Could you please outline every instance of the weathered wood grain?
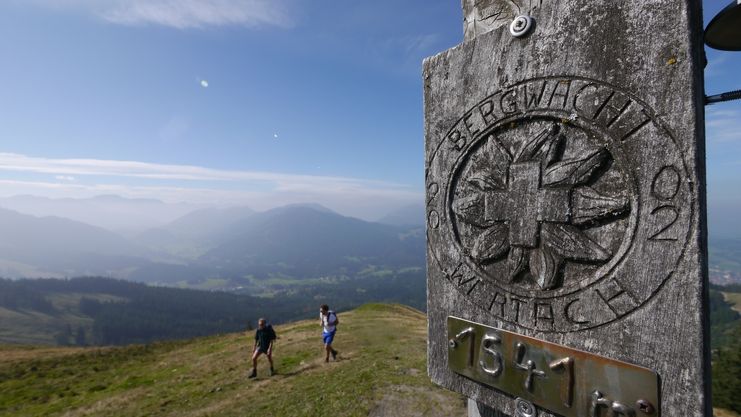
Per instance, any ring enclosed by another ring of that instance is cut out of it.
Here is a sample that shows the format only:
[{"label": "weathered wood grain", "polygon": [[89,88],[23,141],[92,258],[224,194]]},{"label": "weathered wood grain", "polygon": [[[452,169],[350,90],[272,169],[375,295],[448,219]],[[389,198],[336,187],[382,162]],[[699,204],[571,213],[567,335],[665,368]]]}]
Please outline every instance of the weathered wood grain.
[{"label": "weathered wood grain", "polygon": [[[434,382],[469,396],[488,412],[514,415],[514,399],[449,371],[447,364],[446,317],[452,315],[656,370],[661,382],[661,416],[710,416],[706,303],[707,283],[701,4],[695,1],[631,0],[620,2],[605,0],[463,0],[465,43],[424,61],[428,262],[428,371]],[[536,21],[533,32],[521,39],[511,36],[508,23],[518,14],[530,14]]]}]

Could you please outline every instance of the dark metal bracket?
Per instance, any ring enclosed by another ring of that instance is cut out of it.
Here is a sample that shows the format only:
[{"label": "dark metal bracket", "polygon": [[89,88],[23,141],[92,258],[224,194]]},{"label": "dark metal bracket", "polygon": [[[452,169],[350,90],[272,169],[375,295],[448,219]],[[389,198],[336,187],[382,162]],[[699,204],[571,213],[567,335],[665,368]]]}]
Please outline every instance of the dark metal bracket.
[{"label": "dark metal bracket", "polygon": [[[706,28],[704,35],[706,44],[712,48],[727,51],[741,51],[741,0],[733,0],[713,18]],[[705,105],[734,100],[741,99],[741,90],[736,90],[705,97]]]},{"label": "dark metal bracket", "polygon": [[707,96],[705,98],[705,105],[708,105],[721,102],[736,100],[741,99],[741,90],[735,90],[715,95]]}]

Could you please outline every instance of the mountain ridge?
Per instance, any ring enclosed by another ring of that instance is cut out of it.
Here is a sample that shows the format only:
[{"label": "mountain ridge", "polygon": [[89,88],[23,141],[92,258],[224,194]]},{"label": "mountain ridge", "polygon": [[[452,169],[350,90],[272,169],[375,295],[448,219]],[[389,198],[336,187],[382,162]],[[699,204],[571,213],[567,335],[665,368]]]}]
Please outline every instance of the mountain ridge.
[{"label": "mountain ridge", "polygon": [[146,282],[168,284],[206,281],[213,278],[231,280],[247,276],[266,278],[277,274],[295,279],[318,278],[322,276],[351,276],[371,266],[389,266],[392,270],[424,265],[424,236],[407,228],[379,224],[341,215],[319,204],[287,205],[259,213],[247,207],[202,210],[190,213],[161,228],[150,229],[131,240],[105,229],[61,217],[41,218],[0,208],[0,225],[6,224],[14,240],[0,238],[0,272],[9,277],[32,277],[25,271],[48,271],[49,276],[103,275]]},{"label": "mountain ridge", "polygon": [[[148,250],[130,242],[116,233],[88,224],[56,216],[37,217],[12,210],[0,208],[0,229],[4,232],[0,237],[0,259],[8,261],[35,265],[44,268],[57,270],[80,275],[93,272],[97,269],[102,270],[121,267],[121,263],[136,262],[152,255]],[[76,267],[86,263],[92,270],[86,270]]]},{"label": "mountain ridge", "polygon": [[[210,250],[199,259],[207,263],[216,262],[233,266],[238,265],[262,269],[270,267],[295,273],[299,271],[312,275],[322,275],[343,268],[349,271],[363,267],[369,263],[382,264],[395,264],[403,267],[424,265],[424,239],[420,236],[406,242],[401,238],[406,229],[369,222],[328,212],[320,212],[308,207],[286,207],[256,214],[233,226],[241,233]],[[286,263],[290,267],[281,267]]]},{"label": "mountain ridge", "polygon": [[0,207],[17,211],[26,214],[38,216],[57,216],[85,223],[119,233],[128,233],[133,230],[139,230],[159,226],[198,208],[198,206],[182,203],[168,203],[155,199],[131,198],[108,194],[85,198],[52,198],[29,195],[19,195],[0,198]]}]

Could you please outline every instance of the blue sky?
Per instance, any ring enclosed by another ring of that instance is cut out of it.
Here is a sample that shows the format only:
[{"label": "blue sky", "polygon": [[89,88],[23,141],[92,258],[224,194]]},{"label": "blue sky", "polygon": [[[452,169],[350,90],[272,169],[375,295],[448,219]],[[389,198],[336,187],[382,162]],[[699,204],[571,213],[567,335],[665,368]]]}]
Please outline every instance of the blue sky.
[{"label": "blue sky", "polygon": [[[458,0],[424,0],[348,2],[289,0],[10,0],[0,3],[0,78],[4,86],[0,99],[0,170],[0,195],[29,194],[57,197],[84,197],[107,194],[199,203],[244,204],[260,209],[291,202],[317,201],[348,215],[374,219],[399,206],[420,202],[423,194],[423,133],[421,59],[458,44],[462,38],[461,12]],[[741,208],[739,165],[741,161],[741,103],[708,106],[708,171],[711,207]],[[708,94],[741,88],[741,53],[708,51],[706,82]],[[724,0],[705,1],[706,21],[726,4]]]},{"label": "blue sky", "polygon": [[[738,214],[741,210],[741,100],[715,104],[706,107],[706,150],[708,201],[708,220],[712,237],[741,237],[741,224],[738,220]],[[705,70],[705,86],[707,95],[712,95],[732,90],[741,90],[741,52],[719,51],[706,47],[708,64]],[[705,0],[703,4],[704,21],[706,25],[716,14],[731,2],[726,0]]]}]

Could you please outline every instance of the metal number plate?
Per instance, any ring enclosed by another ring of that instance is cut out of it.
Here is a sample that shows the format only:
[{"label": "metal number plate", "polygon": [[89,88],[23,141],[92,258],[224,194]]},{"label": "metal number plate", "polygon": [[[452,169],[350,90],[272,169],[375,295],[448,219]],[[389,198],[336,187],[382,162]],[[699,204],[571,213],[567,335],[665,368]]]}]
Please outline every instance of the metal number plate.
[{"label": "metal number plate", "polygon": [[648,369],[488,326],[449,316],[447,320],[448,336],[448,366],[454,372],[497,389],[509,395],[527,400],[551,412],[567,417],[627,417],[660,416],[658,377],[656,373]]}]

